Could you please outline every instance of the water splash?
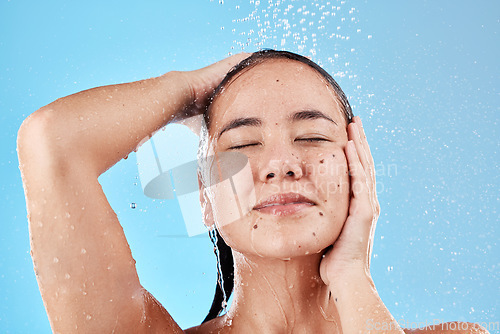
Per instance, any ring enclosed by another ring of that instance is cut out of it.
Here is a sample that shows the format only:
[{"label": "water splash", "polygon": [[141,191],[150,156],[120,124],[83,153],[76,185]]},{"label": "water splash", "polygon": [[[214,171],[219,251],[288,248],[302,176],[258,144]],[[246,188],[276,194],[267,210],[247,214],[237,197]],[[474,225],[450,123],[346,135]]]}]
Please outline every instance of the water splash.
[{"label": "water splash", "polygon": [[224,281],[222,273],[221,262],[220,257],[220,253],[219,249],[217,245],[218,239],[217,234],[215,229],[213,229],[209,231],[209,236],[214,246],[214,252],[216,256],[217,272],[217,283],[220,287],[223,294],[222,309],[222,313],[226,313],[227,311],[227,304],[228,300],[224,287]]},{"label": "water splash", "polygon": [[357,64],[358,55],[357,44],[369,42],[374,35],[365,33],[360,27],[360,21],[358,17],[358,9],[349,2],[340,0],[327,2],[315,0],[306,3],[295,0],[270,0],[264,1],[250,0],[245,3],[240,3],[232,8],[227,4],[219,8],[227,9],[230,20],[221,21],[219,26],[232,35],[227,37],[233,40],[231,50],[252,51],[256,49],[271,48],[291,51],[311,57],[337,80],[345,78],[341,85],[348,94],[353,110],[359,105],[369,103],[364,99],[372,92],[364,92],[359,82],[359,78],[351,64]]}]

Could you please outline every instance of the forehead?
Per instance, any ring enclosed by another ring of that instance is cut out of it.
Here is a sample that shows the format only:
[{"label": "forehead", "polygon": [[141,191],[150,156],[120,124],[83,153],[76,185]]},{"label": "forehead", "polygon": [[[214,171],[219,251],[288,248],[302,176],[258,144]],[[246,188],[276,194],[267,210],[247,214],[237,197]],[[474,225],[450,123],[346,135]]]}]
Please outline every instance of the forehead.
[{"label": "forehead", "polygon": [[[227,83],[222,93],[227,96],[229,91],[233,91],[235,86],[240,90],[247,88],[255,91],[255,86],[262,86],[271,84],[281,81],[281,85],[286,85],[295,84],[299,86],[309,84],[318,84],[330,87],[323,76],[310,66],[306,64],[296,60],[278,58],[276,59],[266,59],[261,62],[243,70]],[[251,87],[248,85],[256,85]]]},{"label": "forehead", "polygon": [[298,61],[286,59],[269,59],[242,71],[228,82],[214,101],[210,109],[211,129],[213,122],[217,124],[231,117],[239,117],[248,116],[248,113],[258,113],[267,118],[281,115],[288,110],[302,108],[325,109],[339,115],[339,119],[343,118],[335,91],[323,76],[310,66]]}]

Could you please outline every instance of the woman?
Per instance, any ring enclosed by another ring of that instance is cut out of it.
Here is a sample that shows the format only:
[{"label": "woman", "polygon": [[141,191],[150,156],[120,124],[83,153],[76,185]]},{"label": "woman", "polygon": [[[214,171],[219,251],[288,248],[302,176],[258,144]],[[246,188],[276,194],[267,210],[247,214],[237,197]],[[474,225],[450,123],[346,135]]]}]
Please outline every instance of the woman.
[{"label": "woman", "polygon": [[[96,88],[66,97],[38,110],[24,122],[19,132],[18,149],[27,201],[33,261],[40,289],[54,332],[155,332],[182,333],[181,329],[162,306],[140,284],[133,259],[122,229],[97,180],[100,175],[137,147],[142,140],[170,122],[180,121],[205,112],[207,123],[204,156],[214,157],[200,173],[200,194],[206,225],[219,233],[232,250],[234,261],[234,302],[227,313],[189,329],[185,333],[285,333],[362,333],[404,333],[378,296],[369,272],[371,243],[379,208],[376,197],[373,162],[360,119],[352,116],[347,100],[333,79],[308,59],[285,52],[263,51],[251,55],[239,54],[199,70],[188,72],[170,72],[160,77],[126,84]],[[226,153],[246,157],[251,174],[238,180],[236,190],[213,182],[213,176],[232,160],[223,158]],[[445,327],[436,326],[416,332],[425,333],[446,333]],[[243,60],[229,75],[211,96],[229,69]],[[461,332],[482,331],[476,326],[467,323],[467,329]],[[235,191],[238,207],[228,205]]]}]

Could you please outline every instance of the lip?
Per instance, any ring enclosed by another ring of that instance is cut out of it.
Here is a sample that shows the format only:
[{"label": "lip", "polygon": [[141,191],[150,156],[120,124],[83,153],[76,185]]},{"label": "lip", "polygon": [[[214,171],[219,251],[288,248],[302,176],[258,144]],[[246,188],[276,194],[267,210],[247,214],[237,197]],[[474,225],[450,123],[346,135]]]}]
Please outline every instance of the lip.
[{"label": "lip", "polygon": [[316,203],[310,199],[300,194],[296,193],[286,193],[282,194],[275,194],[260,202],[253,209],[262,213],[280,216],[293,214],[310,207],[316,205]]}]

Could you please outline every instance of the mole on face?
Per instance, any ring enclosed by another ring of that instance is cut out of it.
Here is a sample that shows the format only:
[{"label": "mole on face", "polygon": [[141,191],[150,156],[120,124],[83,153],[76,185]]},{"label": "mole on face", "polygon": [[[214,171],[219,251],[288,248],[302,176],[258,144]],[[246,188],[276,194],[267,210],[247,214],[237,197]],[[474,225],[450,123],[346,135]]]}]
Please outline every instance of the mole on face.
[{"label": "mole on face", "polygon": [[276,82],[279,82],[279,79],[276,79]]},{"label": "mole on face", "polygon": [[322,216],[324,215],[323,212],[319,212],[319,215]]},{"label": "mole on face", "polygon": [[335,156],[336,155],[332,154],[332,157],[335,158]]},{"label": "mole on face", "polygon": [[258,225],[256,224],[252,227],[255,229],[259,228],[258,227]]},{"label": "mole on face", "polygon": [[321,164],[324,163],[324,159],[323,159],[319,161]]}]

